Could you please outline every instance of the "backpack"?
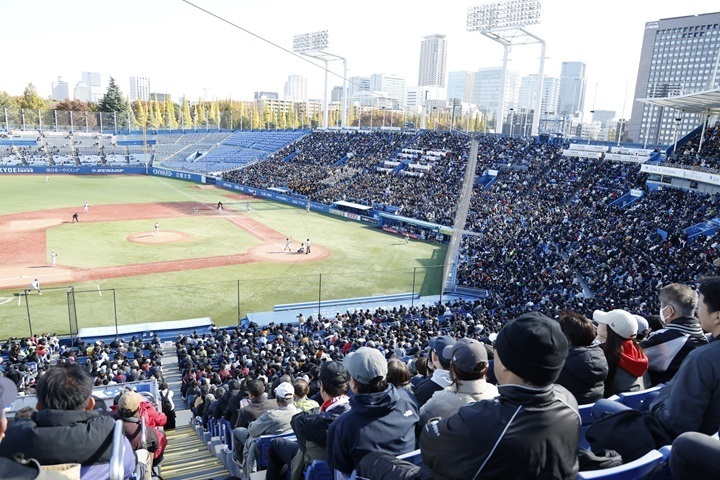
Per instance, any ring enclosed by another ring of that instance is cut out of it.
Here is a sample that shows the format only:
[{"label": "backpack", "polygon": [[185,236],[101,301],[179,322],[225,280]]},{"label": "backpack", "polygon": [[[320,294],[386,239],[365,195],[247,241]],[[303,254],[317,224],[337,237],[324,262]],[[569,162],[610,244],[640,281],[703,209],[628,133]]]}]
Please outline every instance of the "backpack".
[{"label": "backpack", "polygon": [[161,402],[161,409],[163,413],[167,416],[167,422],[164,427],[166,430],[175,428],[176,424],[175,422],[176,414],[172,407],[169,397],[160,392]]}]

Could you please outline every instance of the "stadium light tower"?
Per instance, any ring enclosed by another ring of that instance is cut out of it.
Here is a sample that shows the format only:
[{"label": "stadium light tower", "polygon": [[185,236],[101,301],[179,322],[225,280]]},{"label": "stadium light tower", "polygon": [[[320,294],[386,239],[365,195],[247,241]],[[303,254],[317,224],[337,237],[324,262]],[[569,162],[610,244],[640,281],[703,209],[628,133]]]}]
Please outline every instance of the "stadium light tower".
[{"label": "stadium light tower", "polygon": [[[504,119],[505,101],[505,85],[506,81],[508,56],[513,45],[525,45],[537,43],[541,44],[541,52],[534,112],[532,126],[532,135],[537,135],[538,131],[542,98],[544,67],[546,45],[544,40],[525,30],[526,26],[539,23],[541,12],[541,0],[507,0],[499,2],[469,7],[467,17],[467,31],[477,31],[488,38],[501,44],[504,48],[500,96],[497,118]],[[495,126],[496,133],[502,133],[502,121]]]},{"label": "stadium light tower", "polygon": [[325,65],[325,77],[323,97],[323,124],[326,129],[328,126],[328,100],[327,96],[328,86],[328,61],[341,60],[343,63],[343,92],[342,115],[341,124],[342,128],[346,128],[347,102],[347,62],[345,58],[337,55],[331,54],[325,51],[328,45],[328,32],[326,30],[316,32],[298,35],[293,38],[293,50],[294,52],[305,56],[323,61]]}]

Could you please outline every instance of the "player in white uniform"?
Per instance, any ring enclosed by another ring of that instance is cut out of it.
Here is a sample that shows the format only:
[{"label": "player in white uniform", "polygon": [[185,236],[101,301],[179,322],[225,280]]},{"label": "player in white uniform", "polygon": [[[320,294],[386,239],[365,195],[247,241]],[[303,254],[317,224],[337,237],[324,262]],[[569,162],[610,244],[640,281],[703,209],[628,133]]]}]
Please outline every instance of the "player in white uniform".
[{"label": "player in white uniform", "polygon": [[51,251],[51,267],[56,267],[56,258],[57,256],[56,251],[55,253],[53,249],[53,251]]},{"label": "player in white uniform", "polygon": [[251,211],[251,206],[249,202],[246,202],[246,209],[248,212]]},{"label": "player in white uniform", "polygon": [[155,232],[155,236],[159,236],[159,233],[160,227],[158,222],[156,222],[154,226]]},{"label": "player in white uniform", "polygon": [[309,201],[306,205],[306,212],[309,213],[310,213],[311,209],[311,205]]},{"label": "player in white uniform", "polygon": [[409,242],[409,235],[406,231],[405,236],[405,244],[407,245]]},{"label": "player in white uniform", "polygon": [[41,295],[42,295],[42,293],[40,289],[40,284],[38,279],[36,278],[31,284],[29,288],[28,293],[29,293],[33,290],[37,290],[38,294]]},{"label": "player in white uniform", "polygon": [[306,247],[305,254],[309,254],[311,250],[311,243],[309,237],[306,242]]},{"label": "player in white uniform", "polygon": [[84,205],[84,212],[86,215],[89,211],[89,203],[86,201]]},{"label": "player in white uniform", "polygon": [[286,238],[285,246],[283,252],[287,251],[291,251],[291,240],[288,238]]}]

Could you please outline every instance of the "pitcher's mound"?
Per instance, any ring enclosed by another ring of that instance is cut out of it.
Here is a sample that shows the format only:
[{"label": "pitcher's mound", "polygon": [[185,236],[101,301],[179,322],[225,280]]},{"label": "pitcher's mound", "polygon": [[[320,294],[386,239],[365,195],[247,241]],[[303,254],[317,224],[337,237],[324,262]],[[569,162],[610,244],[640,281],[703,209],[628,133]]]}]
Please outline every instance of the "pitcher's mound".
[{"label": "pitcher's mound", "polygon": [[128,241],[139,243],[156,244],[179,242],[185,241],[190,239],[190,235],[186,233],[178,231],[169,231],[161,231],[156,236],[154,231],[146,232],[140,232],[132,234],[127,237]]}]

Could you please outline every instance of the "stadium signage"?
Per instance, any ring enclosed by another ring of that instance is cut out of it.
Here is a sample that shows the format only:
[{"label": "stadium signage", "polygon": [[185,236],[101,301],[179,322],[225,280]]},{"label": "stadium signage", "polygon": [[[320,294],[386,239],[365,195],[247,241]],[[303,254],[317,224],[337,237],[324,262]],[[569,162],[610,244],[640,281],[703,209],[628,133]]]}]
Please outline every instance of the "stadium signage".
[{"label": "stadium signage", "polygon": [[720,175],[670,167],[651,165],[641,165],[641,172],[663,175],[671,177],[681,178],[714,185],[720,185]]},{"label": "stadium signage", "polygon": [[0,167],[0,173],[34,173],[34,169],[31,167]]},{"label": "stadium signage", "polygon": [[12,167],[0,167],[0,174],[26,174],[30,173],[41,174],[76,174],[80,175],[93,174],[145,174],[145,167],[100,168],[87,166],[74,167],[68,166],[39,166],[35,167],[29,166],[14,166]]}]

